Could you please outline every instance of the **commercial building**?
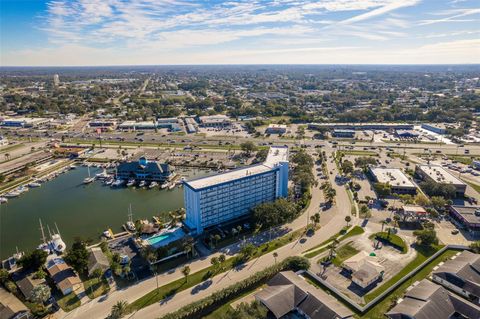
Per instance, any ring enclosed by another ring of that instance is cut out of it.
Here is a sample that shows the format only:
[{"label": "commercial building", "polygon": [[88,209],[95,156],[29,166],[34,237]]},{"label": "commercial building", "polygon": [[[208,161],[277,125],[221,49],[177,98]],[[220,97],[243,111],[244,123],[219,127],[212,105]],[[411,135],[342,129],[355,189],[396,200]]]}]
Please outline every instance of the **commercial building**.
[{"label": "commercial building", "polygon": [[370,255],[364,251],[362,251],[357,254],[344,261],[342,265],[343,268],[351,273],[351,277],[352,281],[363,289],[364,289],[376,282],[383,277],[385,270],[383,266],[378,263],[378,259],[376,256]]},{"label": "commercial building", "polygon": [[96,120],[89,122],[89,127],[96,128],[114,128],[117,124],[118,123],[114,120]]},{"label": "commercial building", "polygon": [[456,190],[456,196],[463,197],[465,193],[467,185],[462,181],[451,174],[442,167],[438,165],[416,165],[416,174],[426,181],[432,181],[438,184],[445,185],[453,185]]},{"label": "commercial building", "polygon": [[138,130],[152,130],[160,128],[165,128],[173,132],[180,131],[181,129],[180,125],[179,125],[177,120],[175,118],[176,122],[169,122],[147,121],[143,121],[139,122],[133,121],[126,121],[118,125],[118,129],[125,130],[131,130],[129,129]]},{"label": "commercial building", "polygon": [[30,118],[20,117],[16,117],[14,118],[7,118],[3,119],[0,123],[0,126],[4,127],[19,128],[27,128],[36,127],[45,124],[53,120],[49,118]]},{"label": "commercial building", "polygon": [[401,194],[416,194],[416,186],[400,169],[392,168],[387,168],[375,167],[377,168],[370,167],[369,170],[371,175],[375,182],[380,183],[386,184],[390,185],[392,193]]},{"label": "commercial building", "polygon": [[476,304],[480,304],[480,254],[476,254],[466,250],[459,253],[453,258],[445,262],[435,269],[432,274],[432,280],[449,289],[464,297],[468,300]]},{"label": "commercial building", "polygon": [[428,215],[427,211],[421,206],[415,205],[404,205],[403,207],[402,205],[401,213],[405,216],[411,218],[415,218],[419,219],[426,218]]},{"label": "commercial building", "polygon": [[200,116],[199,119],[200,125],[203,127],[223,127],[231,125],[231,121],[229,117],[225,115],[214,115],[210,116]]},{"label": "commercial building", "polygon": [[67,265],[63,259],[59,258],[54,258],[47,262],[47,271],[50,276],[53,280],[57,288],[61,291],[64,296],[79,289],[82,287],[82,282],[78,276],[71,267]]},{"label": "commercial building", "polygon": [[163,128],[167,129],[171,132],[176,132],[181,131],[181,128],[179,124],[179,120],[176,118],[160,118],[158,119],[157,120],[157,127],[159,128]]},{"label": "commercial building", "polygon": [[245,217],[253,207],[261,203],[270,202],[280,197],[286,197],[288,193],[288,147],[271,147],[264,163],[241,168],[224,173],[192,180],[184,183],[184,196],[186,212],[186,219],[185,224],[193,231],[199,234],[205,229]]},{"label": "commercial building", "polygon": [[192,134],[197,132],[197,122],[192,118],[186,117],[184,120],[186,127],[187,133]]},{"label": "commercial building", "polygon": [[381,123],[309,123],[308,128],[313,130],[318,129],[327,129],[331,130],[336,129],[359,130],[395,130],[399,129],[408,130],[414,130],[414,124],[404,123],[393,123],[383,122]]},{"label": "commercial building", "polygon": [[0,319],[21,319],[32,318],[30,312],[26,306],[13,294],[9,292],[2,287],[0,287]]},{"label": "commercial building", "polygon": [[275,318],[297,318],[300,316],[309,319],[344,319],[353,317],[353,313],[339,302],[333,297],[322,290],[311,285],[307,281],[291,271],[285,271],[279,273],[273,277],[261,291],[255,294],[255,299],[262,303],[272,313]]},{"label": "commercial building", "polygon": [[438,124],[433,124],[423,123],[421,126],[421,128],[439,134],[446,134],[446,127]]},{"label": "commercial building", "polygon": [[449,215],[455,220],[468,230],[472,235],[476,236],[480,236],[480,207],[468,206],[453,205],[449,207]]},{"label": "commercial building", "polygon": [[269,124],[265,131],[265,134],[277,134],[281,135],[286,133],[287,129],[287,125],[279,124]]},{"label": "commercial building", "polygon": [[354,130],[346,129],[334,129],[331,134],[333,138],[334,137],[349,138],[354,138],[355,136],[355,132]]},{"label": "commercial building", "polygon": [[162,182],[169,180],[174,177],[174,171],[173,167],[168,164],[164,163],[159,163],[155,161],[151,161],[146,159],[145,157],[141,157],[138,161],[126,162],[121,163],[117,168],[117,178],[126,180],[132,178],[138,181],[138,180]]},{"label": "commercial building", "polygon": [[403,319],[407,318],[418,319],[428,318],[439,319],[466,318],[471,319],[476,318],[480,318],[480,307],[448,291],[444,288],[424,278],[422,281],[415,283],[413,288],[407,290],[404,298],[393,308],[384,315],[391,319]]},{"label": "commercial building", "polygon": [[419,137],[419,133],[416,132],[412,130],[402,130],[398,129],[395,131],[395,135],[400,138],[409,139],[414,139]]}]

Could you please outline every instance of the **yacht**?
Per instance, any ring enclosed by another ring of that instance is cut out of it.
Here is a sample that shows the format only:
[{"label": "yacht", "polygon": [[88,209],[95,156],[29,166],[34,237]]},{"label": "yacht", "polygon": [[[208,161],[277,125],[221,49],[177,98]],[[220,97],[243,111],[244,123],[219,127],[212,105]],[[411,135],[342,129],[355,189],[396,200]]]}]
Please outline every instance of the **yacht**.
[{"label": "yacht", "polygon": [[154,181],[152,181],[149,186],[150,189],[154,188],[158,186],[158,183]]},{"label": "yacht", "polygon": [[160,187],[162,188],[160,189],[164,189],[168,187],[168,182],[163,182],[165,183],[162,183]]},{"label": "yacht", "polygon": [[7,203],[8,202],[8,198],[4,197],[0,197],[0,204]]},{"label": "yacht", "polygon": [[134,180],[136,179],[129,179],[126,185],[128,186],[126,187],[129,187],[134,186],[136,181]]},{"label": "yacht", "polygon": [[54,251],[61,254],[62,253],[65,251],[66,247],[66,245],[62,239],[59,233],[58,234],[54,234],[51,236],[51,240],[50,244]]},{"label": "yacht", "polygon": [[100,173],[96,174],[96,178],[101,179],[106,179],[110,176],[105,169]]},{"label": "yacht", "polygon": [[37,182],[32,182],[27,185],[27,186],[31,188],[34,188],[41,187],[41,184]]},{"label": "yacht", "polygon": [[113,231],[110,229],[108,229],[103,232],[103,236],[108,239],[112,239],[113,237]]},{"label": "yacht", "polygon": [[146,183],[143,179],[141,182],[140,180],[139,187],[141,188],[145,186],[146,184]]},{"label": "yacht", "polygon": [[16,191],[12,191],[10,192],[9,192],[5,194],[4,193],[4,197],[9,198],[13,198],[18,197],[22,194],[20,192]]},{"label": "yacht", "polygon": [[88,168],[87,166],[88,172],[88,177],[84,178],[83,182],[84,184],[88,184],[92,183],[95,179],[95,177],[91,177],[90,172],[89,166]]}]

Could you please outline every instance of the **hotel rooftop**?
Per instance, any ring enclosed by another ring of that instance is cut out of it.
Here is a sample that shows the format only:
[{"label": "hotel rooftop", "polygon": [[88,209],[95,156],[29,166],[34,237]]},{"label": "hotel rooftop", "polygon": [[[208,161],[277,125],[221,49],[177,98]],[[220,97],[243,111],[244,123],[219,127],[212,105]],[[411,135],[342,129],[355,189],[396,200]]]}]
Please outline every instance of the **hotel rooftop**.
[{"label": "hotel rooftop", "polygon": [[264,163],[245,167],[233,170],[228,172],[200,178],[185,182],[190,187],[194,189],[200,189],[232,181],[245,177],[264,173],[270,171],[279,163],[288,161],[288,147],[271,147]]}]

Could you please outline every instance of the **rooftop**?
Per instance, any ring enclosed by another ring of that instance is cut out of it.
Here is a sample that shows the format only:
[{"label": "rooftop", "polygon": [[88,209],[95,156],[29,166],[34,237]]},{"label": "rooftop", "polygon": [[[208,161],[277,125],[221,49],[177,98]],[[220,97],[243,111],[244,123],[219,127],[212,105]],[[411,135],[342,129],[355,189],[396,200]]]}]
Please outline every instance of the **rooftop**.
[{"label": "rooftop", "polygon": [[379,183],[385,183],[394,186],[410,187],[414,188],[416,187],[413,183],[400,169],[394,168],[383,168],[377,167],[375,168],[371,168],[371,171]]},{"label": "rooftop", "polygon": [[452,209],[464,218],[468,223],[473,224],[480,224],[480,207],[476,206],[466,206],[452,205],[451,208]]},{"label": "rooftop", "polygon": [[463,185],[467,185],[447,171],[442,167],[438,165],[418,165],[418,168],[425,174],[438,183],[444,184]]},{"label": "rooftop", "polygon": [[239,179],[245,177],[264,173],[270,171],[280,162],[284,162],[288,161],[288,147],[271,147],[264,163],[245,167],[233,170],[228,172],[200,178],[185,182],[189,186],[194,189],[200,189],[219,184]]}]

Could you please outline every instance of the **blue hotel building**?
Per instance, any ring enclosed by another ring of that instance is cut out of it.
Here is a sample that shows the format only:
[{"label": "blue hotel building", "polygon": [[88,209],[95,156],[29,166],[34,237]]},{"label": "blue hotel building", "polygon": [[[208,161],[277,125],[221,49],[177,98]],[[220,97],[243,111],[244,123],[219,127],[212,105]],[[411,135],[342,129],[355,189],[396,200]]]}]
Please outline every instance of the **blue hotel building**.
[{"label": "blue hotel building", "polygon": [[280,197],[286,197],[288,193],[288,147],[271,147],[264,163],[241,168],[224,173],[184,182],[184,196],[186,212],[185,225],[197,234],[202,233],[205,229],[244,217],[250,213],[250,209],[261,203],[270,202]]}]

